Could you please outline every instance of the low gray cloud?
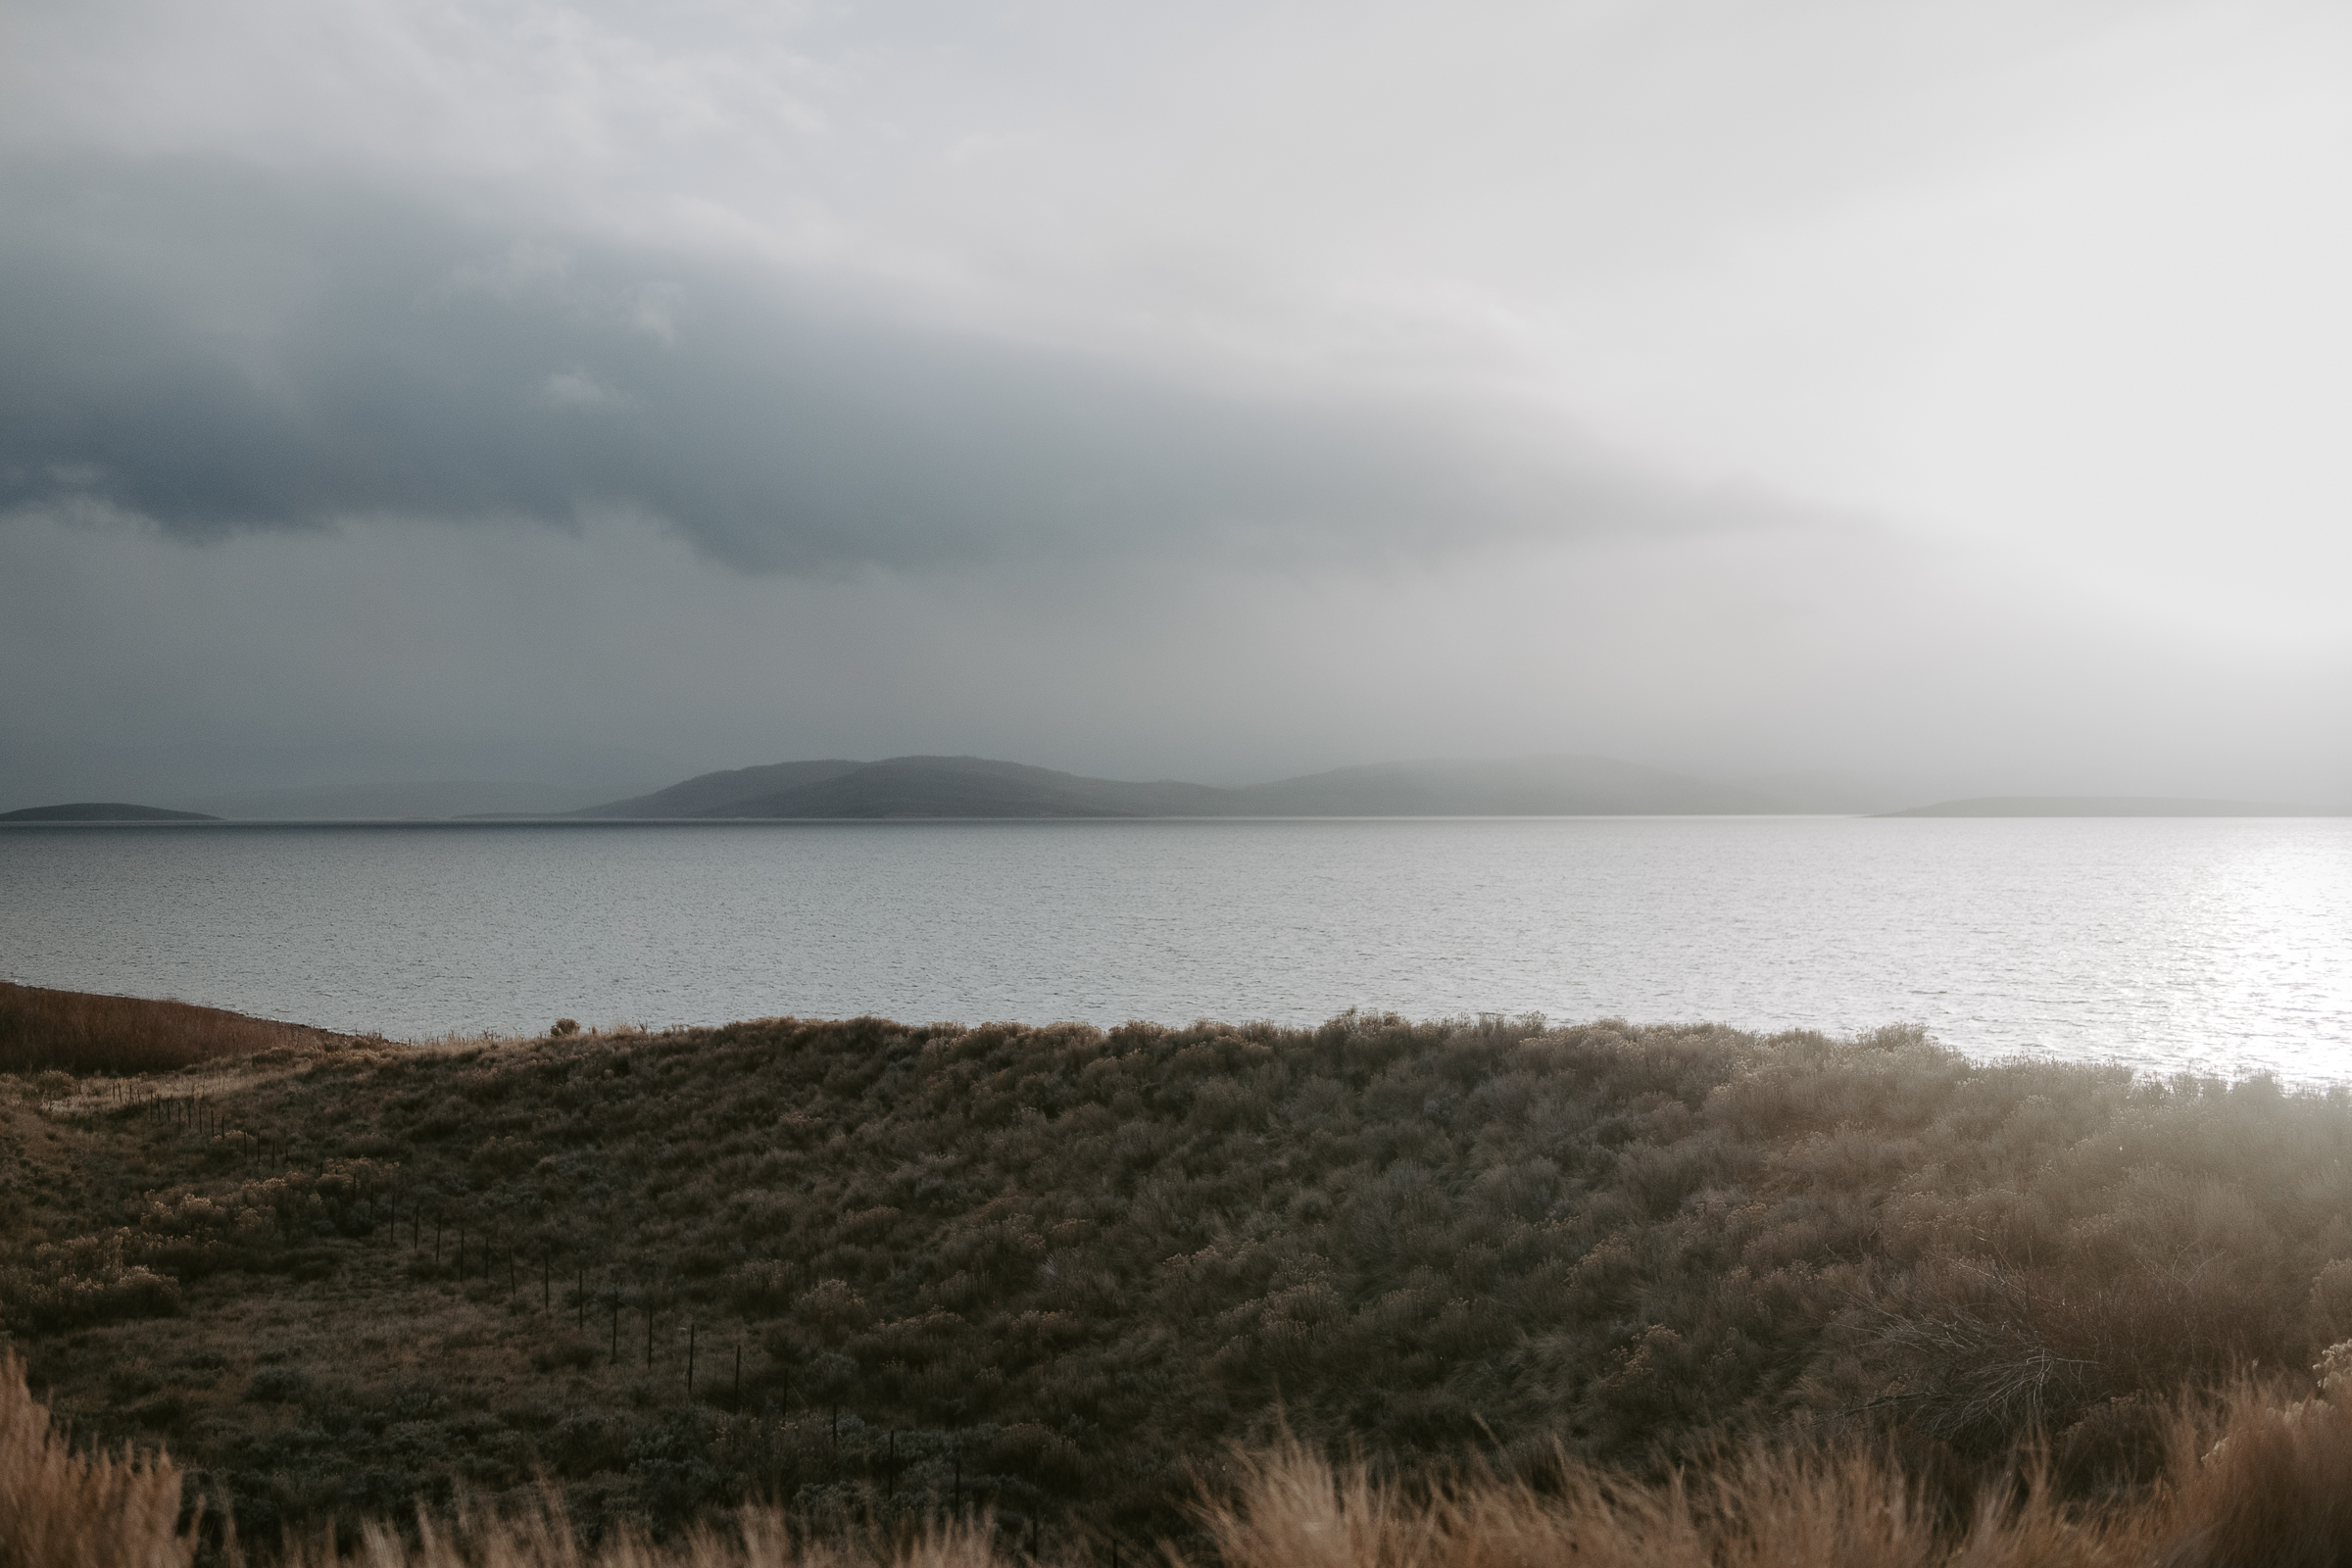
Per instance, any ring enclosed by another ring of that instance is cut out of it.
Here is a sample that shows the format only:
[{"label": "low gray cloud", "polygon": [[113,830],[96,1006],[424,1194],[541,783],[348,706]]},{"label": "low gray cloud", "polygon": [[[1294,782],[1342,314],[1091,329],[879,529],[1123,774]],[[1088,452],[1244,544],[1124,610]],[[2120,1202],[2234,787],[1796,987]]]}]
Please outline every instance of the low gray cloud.
[{"label": "low gray cloud", "polygon": [[[1962,22],[1840,3],[1799,19],[1582,6],[1475,15],[1205,6],[1142,15],[708,8],[98,1],[11,13],[0,52],[0,792],[10,804],[397,778],[519,779],[631,790],[699,769],[810,756],[967,750],[1114,775],[1250,779],[1385,757],[1594,751],[1692,769],[1888,772],[1939,794],[2081,790],[2343,800],[2352,749],[2339,723],[2352,654],[2324,591],[2336,555],[2340,213],[2310,193],[2343,96],[2326,71],[2333,23],[2246,29],[2227,7],[1971,10]],[[2180,18],[2222,22],[2253,54],[2209,49]]]},{"label": "low gray cloud", "polygon": [[326,185],[230,164],[84,159],[14,167],[0,192],[0,507],[101,502],[189,540],[363,515],[573,520],[598,513],[650,514],[725,563],[754,570],[929,569],[1038,556],[1080,560],[1161,554],[1275,563],[1437,552],[1499,537],[1754,525],[1770,515],[1647,479],[1487,399],[1222,393],[1166,372],[921,325],[843,287],[699,257],[523,227],[344,177]]}]

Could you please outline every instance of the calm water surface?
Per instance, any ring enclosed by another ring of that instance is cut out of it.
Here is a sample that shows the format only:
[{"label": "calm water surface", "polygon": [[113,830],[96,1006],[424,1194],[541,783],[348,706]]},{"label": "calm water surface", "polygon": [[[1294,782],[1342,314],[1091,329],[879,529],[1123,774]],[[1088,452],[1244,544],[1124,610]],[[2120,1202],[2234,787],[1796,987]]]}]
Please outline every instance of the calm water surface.
[{"label": "calm water surface", "polygon": [[0,830],[0,975],[24,983],[184,999],[343,1029],[410,1036],[542,1028],[560,1014],[595,1023],[704,1023],[777,1013],[965,1020],[1267,1019],[1304,1025],[1352,1004],[1430,1016],[1486,1010],[1848,1031],[1907,1020],[1977,1055],[2035,1052],[2166,1068],[2270,1066],[2296,1080],[2352,1078],[2352,822],[2341,820],[1879,820],[1829,817],[693,825],[229,826]]}]

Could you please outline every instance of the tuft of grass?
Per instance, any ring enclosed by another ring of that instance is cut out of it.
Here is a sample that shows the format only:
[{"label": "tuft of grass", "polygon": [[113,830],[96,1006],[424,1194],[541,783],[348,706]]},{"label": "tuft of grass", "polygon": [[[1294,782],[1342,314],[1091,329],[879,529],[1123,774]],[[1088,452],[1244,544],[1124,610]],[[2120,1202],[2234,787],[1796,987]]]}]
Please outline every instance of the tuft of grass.
[{"label": "tuft of grass", "polygon": [[178,1529],[182,1489],[180,1473],[165,1455],[74,1453],[27,1388],[24,1361],[11,1349],[0,1353],[0,1562],[18,1568],[183,1568],[194,1559],[195,1532]]},{"label": "tuft of grass", "polygon": [[[2352,1391],[2339,1382],[2322,1397],[2290,1403],[2240,1390],[2218,1435],[2190,1419],[2179,1421],[2171,1434],[2166,1540],[2151,1559],[2159,1568],[2234,1568],[2241,1564],[2278,1568],[2331,1568],[2352,1560]],[[2339,1361],[2352,1352],[2349,1343],[2330,1351]]]}]

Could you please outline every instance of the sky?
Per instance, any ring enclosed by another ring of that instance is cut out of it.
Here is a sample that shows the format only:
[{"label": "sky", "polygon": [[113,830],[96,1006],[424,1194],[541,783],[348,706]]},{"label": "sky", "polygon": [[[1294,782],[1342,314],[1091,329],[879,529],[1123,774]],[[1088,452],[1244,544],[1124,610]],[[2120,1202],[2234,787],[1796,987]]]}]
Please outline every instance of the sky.
[{"label": "sky", "polygon": [[0,0],[0,807],[378,780],[503,779],[624,793],[708,769],[801,758],[972,752],[1115,777],[1243,782],[1389,758],[1593,753],[1722,776],[1838,775],[1905,794],[2148,793],[2352,805],[2352,11],[2327,3],[1559,3],[575,4],[444,0]]}]

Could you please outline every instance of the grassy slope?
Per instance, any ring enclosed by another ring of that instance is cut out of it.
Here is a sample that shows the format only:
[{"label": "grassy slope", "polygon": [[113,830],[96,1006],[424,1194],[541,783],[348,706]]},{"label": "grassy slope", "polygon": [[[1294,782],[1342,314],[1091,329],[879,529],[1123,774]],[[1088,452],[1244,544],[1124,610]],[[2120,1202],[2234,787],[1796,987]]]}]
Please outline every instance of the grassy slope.
[{"label": "grassy slope", "polygon": [[1850,1043],[1705,1029],[1429,1025],[1348,1016],[1319,1030],[955,1027],[771,1021],[653,1037],[580,1038],[434,1053],[331,1038],[128,1085],[48,1077],[8,1107],[0,1308],[56,1404],[87,1438],[168,1443],[255,1538],[293,1518],[397,1516],[461,1485],[499,1494],[550,1471],[578,1518],[678,1520],[763,1490],[815,1509],[953,1498],[1149,1537],[1227,1444],[1293,1430],[1386,1468],[1483,1452],[1506,1474],[1542,1471],[1553,1447],[1632,1465],[1752,1425],[1838,1435],[1892,1425],[1929,1473],[1964,1474],[2041,1422],[2067,1489],[2088,1495],[2149,1474],[2158,1396],[2251,1365],[2299,1367],[2352,1326],[2351,1102],[2267,1084],[2144,1083],[2115,1068],[1972,1065],[1900,1030]]}]

